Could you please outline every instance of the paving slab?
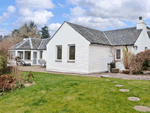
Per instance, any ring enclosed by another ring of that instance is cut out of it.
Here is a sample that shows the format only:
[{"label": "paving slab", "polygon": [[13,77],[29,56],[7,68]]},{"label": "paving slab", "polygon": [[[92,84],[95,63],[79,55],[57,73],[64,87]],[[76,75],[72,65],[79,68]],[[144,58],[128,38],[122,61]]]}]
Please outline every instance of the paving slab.
[{"label": "paving slab", "polygon": [[128,100],[133,101],[140,101],[140,98],[136,97],[128,97]]},{"label": "paving slab", "polygon": [[138,111],[143,112],[149,112],[150,110],[150,108],[148,106],[144,106],[139,105],[135,106],[133,108]]}]

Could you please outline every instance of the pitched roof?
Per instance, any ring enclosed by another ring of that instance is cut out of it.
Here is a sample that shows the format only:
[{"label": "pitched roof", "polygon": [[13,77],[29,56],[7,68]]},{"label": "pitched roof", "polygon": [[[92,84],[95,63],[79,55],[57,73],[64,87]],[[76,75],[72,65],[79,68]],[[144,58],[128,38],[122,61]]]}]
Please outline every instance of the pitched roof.
[{"label": "pitched roof", "polygon": [[133,28],[117,29],[119,30],[104,31],[104,32],[106,35],[108,39],[111,43],[113,45],[130,45],[134,44],[141,33],[142,30],[137,30],[136,27],[131,27]]},{"label": "pitched roof", "polygon": [[51,38],[44,39],[32,38],[27,38],[22,41],[11,47],[10,49],[19,50],[46,50],[46,46],[48,42],[49,42]]},{"label": "pitched roof", "polygon": [[96,30],[89,28],[78,25],[72,23],[66,22],[74,29],[84,37],[90,42],[93,43],[103,44],[106,45],[110,45],[109,41],[108,40],[105,36],[103,32],[98,30]]},{"label": "pitched roof", "polygon": [[65,23],[67,23],[80,34],[85,38],[92,44],[96,44],[109,45],[130,45],[134,44],[137,39],[139,36],[142,30],[137,30],[136,27],[121,29],[106,31],[102,31],[96,30],[89,28],[78,25],[68,22]]}]

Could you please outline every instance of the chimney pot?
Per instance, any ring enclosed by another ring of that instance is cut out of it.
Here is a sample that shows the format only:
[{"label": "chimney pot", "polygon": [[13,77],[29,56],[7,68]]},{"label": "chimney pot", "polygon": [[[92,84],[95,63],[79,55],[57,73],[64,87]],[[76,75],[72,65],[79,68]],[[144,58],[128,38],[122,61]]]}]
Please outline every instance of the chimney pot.
[{"label": "chimney pot", "polygon": [[139,20],[142,20],[142,17],[139,17]]}]

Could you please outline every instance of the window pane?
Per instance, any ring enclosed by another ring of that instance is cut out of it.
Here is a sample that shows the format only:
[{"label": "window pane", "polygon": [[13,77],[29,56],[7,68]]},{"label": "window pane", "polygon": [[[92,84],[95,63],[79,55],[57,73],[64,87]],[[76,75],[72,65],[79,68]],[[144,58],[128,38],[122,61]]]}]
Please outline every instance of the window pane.
[{"label": "window pane", "polygon": [[75,46],[69,46],[69,60],[75,60]]},{"label": "window pane", "polygon": [[57,46],[57,59],[62,59],[62,46]]},{"label": "window pane", "polygon": [[25,51],[25,59],[30,60],[31,56],[31,52],[29,51]]},{"label": "window pane", "polygon": [[120,51],[121,52],[119,48],[116,52],[116,56],[118,57],[115,58],[120,59],[121,57]]},{"label": "window pane", "polygon": [[40,59],[42,59],[42,57],[43,51],[40,51]]}]

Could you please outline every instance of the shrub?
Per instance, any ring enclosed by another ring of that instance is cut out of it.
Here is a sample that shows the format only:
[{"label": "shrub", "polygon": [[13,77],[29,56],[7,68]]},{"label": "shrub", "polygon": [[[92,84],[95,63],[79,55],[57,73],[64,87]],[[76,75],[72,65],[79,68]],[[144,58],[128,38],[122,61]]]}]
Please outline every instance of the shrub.
[{"label": "shrub", "polygon": [[124,70],[123,69],[122,74],[129,74],[131,72],[128,70]]},{"label": "shrub", "polygon": [[124,65],[125,69],[129,69],[129,65],[131,61],[131,59],[133,55],[133,54],[129,49],[129,51],[124,47],[122,47],[123,54],[123,58],[122,61]]},{"label": "shrub", "polygon": [[150,50],[145,50],[147,51],[141,52],[132,57],[130,65],[130,73],[137,74],[142,74],[143,66],[144,65],[148,65],[146,64],[148,63],[145,64],[145,62],[147,62],[147,59],[149,63],[150,59]]},{"label": "shrub", "polygon": [[13,89],[13,87],[15,87],[16,78],[11,75],[4,75],[0,76],[0,90],[1,92],[8,91]]}]

